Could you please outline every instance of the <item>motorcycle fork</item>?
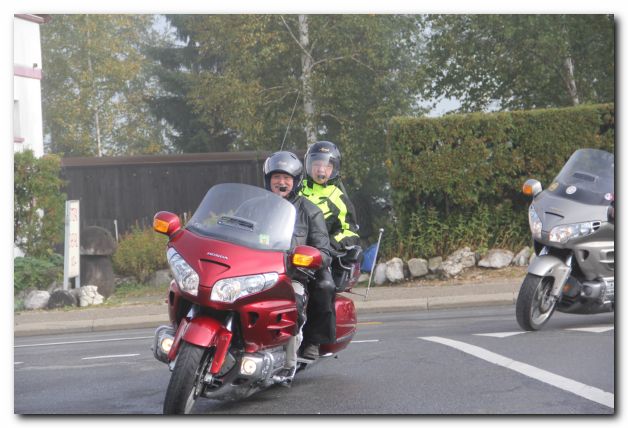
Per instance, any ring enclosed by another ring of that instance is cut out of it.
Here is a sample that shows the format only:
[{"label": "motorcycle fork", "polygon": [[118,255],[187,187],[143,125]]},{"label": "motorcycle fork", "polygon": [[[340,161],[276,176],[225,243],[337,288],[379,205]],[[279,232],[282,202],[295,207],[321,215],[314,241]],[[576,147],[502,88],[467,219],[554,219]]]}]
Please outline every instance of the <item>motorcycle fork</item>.
[{"label": "motorcycle fork", "polygon": [[[558,302],[562,295],[562,290],[564,285],[571,274],[572,268],[573,254],[570,254],[565,261],[565,266],[560,266],[555,268],[553,273],[554,281],[552,288],[550,297],[555,301]],[[539,253],[543,255],[543,252]]]}]

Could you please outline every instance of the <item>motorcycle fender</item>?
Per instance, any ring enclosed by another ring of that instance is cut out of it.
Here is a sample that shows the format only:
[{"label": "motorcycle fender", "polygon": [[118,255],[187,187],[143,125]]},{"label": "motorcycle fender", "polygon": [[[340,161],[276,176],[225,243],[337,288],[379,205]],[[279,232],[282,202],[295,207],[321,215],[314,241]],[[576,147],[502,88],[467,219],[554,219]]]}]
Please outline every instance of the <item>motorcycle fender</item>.
[{"label": "motorcycle fender", "polygon": [[224,362],[232,337],[232,333],[228,330],[218,321],[208,317],[199,317],[191,319],[187,322],[181,334],[180,339],[194,345],[207,348],[215,346],[215,350],[214,357],[209,371],[213,374],[218,373]]},{"label": "motorcycle fender", "polygon": [[553,295],[558,297],[563,286],[567,280],[571,272],[571,268],[563,261],[557,257],[549,254],[535,257],[528,267],[528,273],[542,277],[554,277],[554,284],[552,292]]}]

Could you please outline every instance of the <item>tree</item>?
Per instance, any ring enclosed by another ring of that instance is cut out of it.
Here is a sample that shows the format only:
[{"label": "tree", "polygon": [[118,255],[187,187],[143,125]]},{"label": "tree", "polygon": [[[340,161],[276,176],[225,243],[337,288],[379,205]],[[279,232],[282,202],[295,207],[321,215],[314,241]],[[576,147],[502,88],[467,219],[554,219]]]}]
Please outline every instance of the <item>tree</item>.
[{"label": "tree", "polygon": [[525,109],[568,106],[584,103],[613,102],[614,98],[614,19],[611,15],[427,15],[423,27],[428,39],[424,60],[426,71],[425,98],[454,97],[461,99],[463,111],[479,111],[496,104],[502,109]]},{"label": "tree", "polygon": [[202,152],[221,152],[229,150],[236,137],[237,131],[227,128],[223,119],[225,114],[221,105],[216,104],[207,110],[199,111],[192,101],[202,82],[198,74],[203,70],[221,71],[225,53],[218,50],[209,55],[201,55],[194,30],[196,21],[206,20],[204,15],[165,15],[166,19],[175,31],[175,36],[160,45],[149,47],[145,52],[155,62],[150,72],[156,79],[160,90],[151,96],[148,101],[152,113],[157,119],[167,122],[166,137],[176,151],[189,153]]},{"label": "tree", "polygon": [[[354,145],[368,156],[367,143],[380,154],[387,120],[393,115],[413,112],[416,91],[413,65],[417,63],[411,56],[413,49],[412,32],[416,30],[414,18],[401,16],[327,15],[311,15],[307,17],[309,48],[303,46],[304,18],[294,15],[221,15],[217,16],[196,16],[185,23],[187,31],[198,45],[198,53],[203,58],[221,58],[216,67],[198,69],[199,82],[192,101],[204,121],[210,119],[205,112],[214,112],[219,105],[227,128],[237,131],[238,138],[231,149],[279,149],[298,96],[302,101],[294,114],[285,148],[304,150],[306,146],[307,104],[314,106],[313,119],[316,137],[338,142],[342,149]],[[311,86],[312,96],[304,94],[304,76]],[[312,60],[310,65],[304,59],[304,54]]]},{"label": "tree", "polygon": [[150,32],[152,17],[148,15],[53,15],[51,21],[42,27],[42,50],[44,77],[42,83],[44,127],[44,133],[50,142],[50,151],[73,156],[95,156],[162,152],[165,144],[160,125],[149,112],[145,99],[155,89],[146,75],[148,62],[142,51],[145,44],[153,41]]},{"label": "tree", "polygon": [[228,150],[278,150],[282,147],[291,150],[305,150],[309,141],[326,139],[337,143],[343,153],[343,176],[353,198],[363,188],[365,198],[371,201],[385,193],[386,181],[384,141],[387,123],[392,116],[420,112],[416,105],[418,59],[415,55],[419,41],[415,16],[378,15],[194,15],[169,17],[182,41],[180,52],[189,48],[191,62],[177,56],[168,69],[178,71],[170,75],[186,82],[185,96],[179,99],[191,116],[214,135],[220,133],[234,137],[228,144]]}]

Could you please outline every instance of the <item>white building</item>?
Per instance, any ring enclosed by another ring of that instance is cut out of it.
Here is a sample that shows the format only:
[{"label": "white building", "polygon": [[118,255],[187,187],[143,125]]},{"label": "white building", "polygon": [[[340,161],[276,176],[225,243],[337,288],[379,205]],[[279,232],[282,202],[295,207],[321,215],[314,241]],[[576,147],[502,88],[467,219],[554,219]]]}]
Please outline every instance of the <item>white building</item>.
[{"label": "white building", "polygon": [[30,148],[36,157],[40,157],[44,154],[43,143],[43,134],[41,92],[42,66],[40,35],[40,24],[44,23],[49,19],[48,15],[14,14],[14,56],[13,67],[14,71],[13,84],[14,101],[13,106],[13,126],[14,152],[19,152]]}]

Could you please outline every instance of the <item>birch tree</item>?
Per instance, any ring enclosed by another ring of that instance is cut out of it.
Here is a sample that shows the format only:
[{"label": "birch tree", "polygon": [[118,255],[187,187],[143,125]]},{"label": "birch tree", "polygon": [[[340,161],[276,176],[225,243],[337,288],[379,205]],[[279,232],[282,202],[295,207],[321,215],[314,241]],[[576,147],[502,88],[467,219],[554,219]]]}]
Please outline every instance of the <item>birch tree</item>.
[{"label": "birch tree", "polygon": [[42,97],[45,140],[49,141],[48,151],[73,156],[96,156],[161,152],[165,148],[159,124],[150,113],[145,100],[153,91],[146,73],[148,62],[143,52],[144,45],[149,41],[152,15],[52,15],[52,19],[42,27],[42,52],[44,77],[42,81]]}]

